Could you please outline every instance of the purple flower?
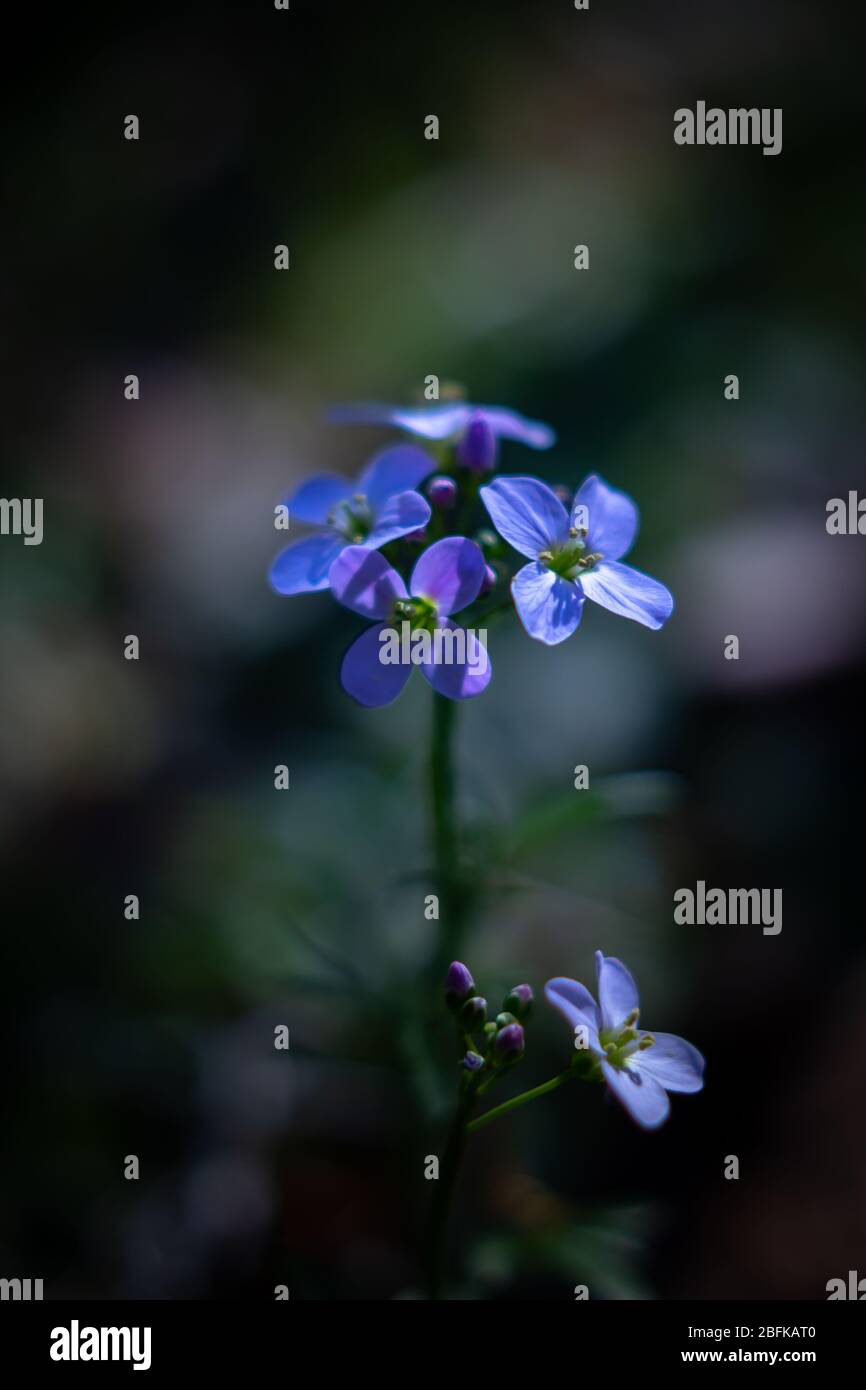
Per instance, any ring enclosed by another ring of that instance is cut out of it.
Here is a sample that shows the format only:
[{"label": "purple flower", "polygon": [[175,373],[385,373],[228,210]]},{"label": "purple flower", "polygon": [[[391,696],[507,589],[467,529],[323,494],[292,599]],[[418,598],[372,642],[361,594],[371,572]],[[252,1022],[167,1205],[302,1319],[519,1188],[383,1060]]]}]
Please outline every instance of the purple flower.
[{"label": "purple flower", "polygon": [[469,404],[465,402],[449,402],[420,407],[406,407],[377,403],[367,403],[334,406],[329,412],[329,418],[335,422],[392,425],[429,440],[444,440],[460,436],[465,440],[463,461],[466,466],[486,470],[493,465],[490,456],[490,442],[503,438],[519,441],[534,449],[547,449],[555,442],[555,432],[544,423],[528,419],[505,407]]},{"label": "purple flower", "polygon": [[329,571],[334,560],[345,547],[358,544],[372,550],[423,527],[431,516],[429,503],[414,489],[436,467],[433,459],[418,447],[402,444],[377,453],[356,482],[344,476],[321,474],[302,483],[285,501],[292,519],[320,528],[316,533],[285,548],[275,559],[270,569],[270,582],[277,592],[284,595],[323,590],[329,586]]},{"label": "purple flower", "polygon": [[523,624],[530,636],[551,646],[562,642],[578,628],[586,596],[615,613],[657,630],[673,611],[673,597],[661,583],[618,561],[632,546],[638,527],[638,510],[626,493],[611,488],[593,474],[579,488],[569,513],[552,489],[532,477],[498,477],[479,492],[495,526],[504,539],[531,562],[519,570],[512,582],[513,601]]},{"label": "purple flower", "polygon": [[647,1129],[655,1129],[665,1121],[671,1111],[667,1092],[697,1093],[703,1087],[704,1058],[692,1045],[680,1037],[664,1033],[648,1033],[638,1029],[639,999],[636,985],[628,969],[616,958],[605,957],[600,951],[596,953],[599,1005],[585,986],[572,979],[558,978],[546,983],[545,992],[549,1002],[560,1011],[573,1028],[584,1027],[588,1050],[597,1062],[608,1085],[638,1124]]},{"label": "purple flower", "polygon": [[491,680],[491,666],[485,647],[474,633],[461,628],[449,618],[475,600],[481,588],[486,570],[482,552],[474,542],[461,537],[449,537],[432,544],[417,560],[407,588],[402,578],[379,553],[356,545],[345,548],[330,567],[330,585],[338,601],[358,614],[380,620],[353,643],[342,662],[341,678],[344,689],[365,707],[379,707],[391,703],[401,692],[415,663],[438,693],[451,699],[466,699],[480,694]]}]

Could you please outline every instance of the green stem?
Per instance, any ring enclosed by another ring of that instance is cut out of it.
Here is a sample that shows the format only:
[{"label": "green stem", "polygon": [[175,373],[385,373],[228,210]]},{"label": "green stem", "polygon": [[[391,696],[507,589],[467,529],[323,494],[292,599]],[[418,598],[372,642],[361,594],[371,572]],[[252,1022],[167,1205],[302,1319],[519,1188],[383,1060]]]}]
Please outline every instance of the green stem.
[{"label": "green stem", "polygon": [[577,1078],[580,1073],[571,1066],[564,1071],[546,1082],[503,1103],[467,1124],[467,1133],[473,1133],[498,1117],[560,1087],[569,1081]]},{"label": "green stem", "polygon": [[456,703],[434,692],[433,697],[431,754],[429,768],[430,804],[434,858],[435,889],[438,897],[441,926],[439,947],[435,964],[436,978],[441,977],[458,951],[462,925],[462,908],[458,855],[458,841],[455,814],[455,783],[453,763],[453,738],[456,720]]},{"label": "green stem", "polygon": [[455,1190],[456,1181],[468,1134],[467,1120],[472,1106],[473,1096],[471,1091],[462,1089],[450,1129],[433,1199],[431,1218],[430,1261],[430,1296],[432,1300],[439,1300],[442,1293],[447,1245],[448,1220]]}]

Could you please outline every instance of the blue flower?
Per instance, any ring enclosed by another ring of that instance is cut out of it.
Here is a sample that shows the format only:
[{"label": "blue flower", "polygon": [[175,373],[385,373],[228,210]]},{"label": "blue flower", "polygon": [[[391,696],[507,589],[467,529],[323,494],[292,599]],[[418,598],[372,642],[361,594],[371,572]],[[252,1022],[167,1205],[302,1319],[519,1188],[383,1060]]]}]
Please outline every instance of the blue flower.
[{"label": "blue flower", "polygon": [[634,542],[639,520],[636,504],[624,493],[611,488],[593,474],[583,482],[568,513],[553,489],[531,477],[497,477],[479,492],[495,527],[506,541],[532,562],[520,569],[511,583],[516,610],[530,636],[551,646],[562,642],[578,628],[586,596],[615,613],[657,630],[673,611],[673,598],[663,584],[619,561]]},{"label": "blue flower", "polygon": [[377,403],[334,406],[329,412],[329,418],[335,422],[392,425],[429,440],[441,441],[459,437],[458,458],[463,465],[478,472],[491,471],[495,464],[497,441],[502,438],[515,440],[535,449],[548,449],[556,440],[555,432],[546,424],[526,418],[506,407],[470,404],[465,402],[450,402],[421,407],[407,407]]},{"label": "blue flower", "polygon": [[638,1029],[639,997],[634,979],[620,960],[596,952],[599,1005],[585,986],[572,979],[558,978],[548,981],[544,988],[548,1000],[566,1019],[573,1029],[583,1027],[588,1048],[609,1087],[639,1125],[654,1130],[666,1120],[671,1110],[667,1092],[695,1093],[703,1089],[704,1058],[688,1041],[667,1033],[649,1033]]},{"label": "blue flower", "polygon": [[[379,621],[353,643],[342,662],[341,679],[344,689],[366,708],[390,704],[401,693],[415,663],[437,692],[451,699],[468,699],[481,693],[490,681],[491,665],[484,646],[473,632],[460,629],[448,616],[472,604],[483,585],[486,567],[480,548],[472,541],[455,535],[434,543],[419,557],[407,587],[402,578],[379,553],[357,546],[347,547],[331,565],[330,582],[335,598],[354,612]],[[404,650],[403,633],[410,638],[411,652]],[[395,646],[401,648],[396,659],[390,653]]]},{"label": "blue flower", "polygon": [[303,482],[285,501],[291,518],[319,528],[316,533],[288,546],[275,558],[270,571],[270,583],[279,594],[287,595],[328,589],[330,566],[345,547],[360,544],[371,551],[423,527],[431,516],[429,503],[414,489],[435,467],[434,459],[420,448],[402,444],[377,453],[356,483],[342,475],[322,474]]}]

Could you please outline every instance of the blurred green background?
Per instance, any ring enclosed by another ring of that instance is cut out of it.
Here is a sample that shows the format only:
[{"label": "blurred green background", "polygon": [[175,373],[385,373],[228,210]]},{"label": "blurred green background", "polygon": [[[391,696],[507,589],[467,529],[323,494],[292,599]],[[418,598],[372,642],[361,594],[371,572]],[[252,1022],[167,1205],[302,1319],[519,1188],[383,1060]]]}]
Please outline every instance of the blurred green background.
[{"label": "blurred green background", "polygon": [[[548,651],[506,622],[491,630],[492,686],[461,710],[458,758],[466,853],[487,893],[464,953],[487,997],[562,973],[593,983],[592,951],[621,955],[638,975],[646,1025],[685,1034],[708,1056],[706,1092],[679,1100],[664,1131],[644,1136],[593,1087],[560,1091],[473,1140],[455,1218],[455,1295],[475,1299],[569,1299],[582,1281],[596,1298],[814,1298],[866,1258],[864,959],[851,806],[863,772],[863,538],[825,535],[825,502],[863,485],[863,90],[851,7],[784,0],[639,4],[315,5],[153,6],[108,16],[42,6],[4,94],[3,495],[45,498],[44,545],[0,537],[0,805],[5,1119],[0,1197],[0,1274],[45,1279],[47,1297],[269,1298],[278,1282],[303,1299],[405,1299],[423,1290],[424,1155],[440,1151],[450,1089],[447,1029],[433,1022],[422,985],[433,941],[422,910],[429,870],[423,782],[430,691],[417,679],[392,709],[365,713],[339,690],[339,658],[359,624],[324,595],[281,600],[267,589],[275,503],[309,472],[357,469],[389,433],[324,423],[331,400],[412,399],[430,372],[554,425],[560,440],[545,456],[504,445],[502,467],[573,487],[591,470],[636,496],[643,525],[632,559],[676,593],[675,619],[655,634],[589,605],[577,637]],[[673,111],[697,102],[784,108],[784,152],[674,146]],[[674,926],[671,894],[701,877],[710,885],[784,889],[784,928]],[[515,1091],[561,1069],[571,1044],[566,1024],[540,1003]],[[572,790],[575,764],[590,765],[591,796]],[[273,271],[274,244],[290,245],[291,271]],[[122,660],[125,634],[140,635],[141,661]],[[273,791],[275,764],[290,765],[291,791]],[[122,139],[125,114],[140,115],[140,142]],[[272,1048],[277,1023],[291,1028],[290,1054]],[[141,921],[123,920],[126,894],[141,896]],[[590,272],[573,270],[575,244],[590,246]],[[122,398],[128,372],[141,376],[140,402]],[[740,661],[723,660],[725,635],[740,636]],[[142,1162],[139,1182],[122,1178],[128,1153]],[[438,143],[422,138],[429,113],[441,119]],[[740,1181],[723,1179],[728,1154],[740,1156]],[[730,372],[740,376],[740,401],[722,397]]]}]

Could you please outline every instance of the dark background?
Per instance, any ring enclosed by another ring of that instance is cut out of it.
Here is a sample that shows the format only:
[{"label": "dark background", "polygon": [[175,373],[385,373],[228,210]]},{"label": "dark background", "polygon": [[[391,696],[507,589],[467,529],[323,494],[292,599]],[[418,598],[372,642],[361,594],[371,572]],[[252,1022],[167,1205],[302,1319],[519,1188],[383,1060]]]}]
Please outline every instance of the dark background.
[{"label": "dark background", "polygon": [[[705,1093],[678,1099],[665,1130],[645,1136],[592,1088],[555,1093],[474,1140],[457,1210],[456,1295],[474,1299],[569,1298],[580,1281],[598,1298],[824,1298],[827,1279],[866,1269],[864,950],[853,807],[863,781],[863,538],[826,536],[825,502],[863,484],[863,86],[853,7],[788,0],[630,4],[303,5],[261,4],[37,9],[6,50],[2,318],[3,495],[45,498],[44,545],[0,537],[0,857],[4,1090],[0,1276],[44,1278],[47,1297],[270,1298],[277,1282],[302,1299],[412,1298],[420,1292],[426,1154],[441,1151],[448,1052],[420,985],[432,943],[422,907],[429,867],[421,780],[430,709],[419,679],[390,711],[362,712],[338,688],[339,656],[358,625],[325,595],[280,600],[267,589],[274,504],[307,472],[358,468],[387,434],[324,424],[329,400],[411,399],[429,372],[555,425],[560,441],[547,456],[505,446],[502,467],[574,485],[592,469],[636,496],[644,522],[633,560],[675,591],[675,619],[657,635],[592,607],[575,639],[552,651],[530,643],[513,623],[491,633],[494,681],[460,716],[461,814],[486,898],[465,955],[488,996],[564,973],[593,984],[592,951],[623,956],[641,983],[644,1023],[689,1036],[708,1057]],[[783,150],[675,147],[672,112],[699,99],[718,106],[783,107]],[[701,877],[711,886],[783,888],[784,928],[674,926],[671,894]],[[520,1079],[529,1086],[565,1064],[567,1027],[540,1003]],[[574,764],[590,765],[592,798],[571,791]],[[291,792],[273,791],[274,764],[291,766]],[[290,245],[292,270],[273,271],[273,245]],[[290,1054],[273,1051],[275,1024],[291,1027]],[[122,660],[125,634],[141,636],[141,661]],[[141,401],[122,399],[126,373],[140,374]],[[590,273],[572,269],[577,242],[590,245]],[[125,894],[141,896],[141,921],[123,920]],[[123,140],[125,114],[140,115],[140,142]],[[740,662],[722,659],[725,635],[740,636]],[[740,401],[723,400],[726,373],[740,375]],[[427,114],[440,116],[439,142],[422,138]],[[128,1153],[141,1161],[139,1182],[122,1178]],[[723,1179],[728,1154],[740,1156],[740,1181]]]}]

